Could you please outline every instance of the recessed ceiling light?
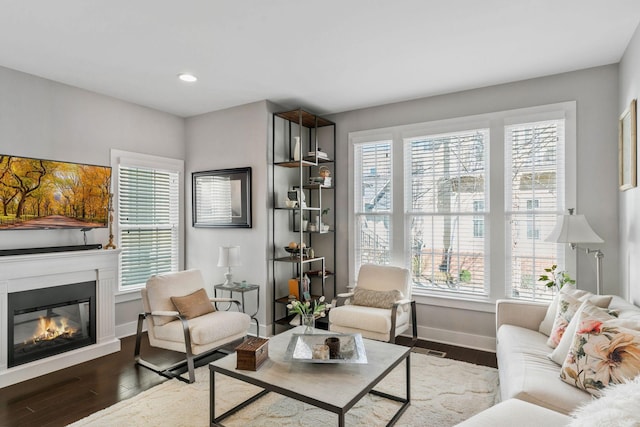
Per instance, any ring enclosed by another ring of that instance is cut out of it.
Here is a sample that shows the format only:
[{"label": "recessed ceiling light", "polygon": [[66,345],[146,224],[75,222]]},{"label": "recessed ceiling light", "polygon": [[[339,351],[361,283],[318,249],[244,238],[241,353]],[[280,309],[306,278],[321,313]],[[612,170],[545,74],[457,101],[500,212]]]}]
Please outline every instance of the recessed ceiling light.
[{"label": "recessed ceiling light", "polygon": [[179,79],[185,82],[195,82],[197,81],[197,77],[189,73],[181,73],[177,75]]}]

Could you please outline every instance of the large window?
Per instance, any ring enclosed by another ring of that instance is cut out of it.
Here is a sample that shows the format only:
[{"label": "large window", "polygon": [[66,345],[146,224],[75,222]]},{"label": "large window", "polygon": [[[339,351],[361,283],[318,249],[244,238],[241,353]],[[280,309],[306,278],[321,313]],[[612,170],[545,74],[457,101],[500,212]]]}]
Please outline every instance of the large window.
[{"label": "large window", "polygon": [[356,160],[355,165],[358,192],[355,197],[355,226],[356,232],[354,237],[357,241],[355,257],[358,266],[367,263],[386,264],[390,262],[391,243],[390,239],[391,233],[392,195],[392,160],[391,141],[377,141],[355,145]]},{"label": "large window", "polygon": [[507,270],[512,295],[528,299],[541,300],[550,299],[549,291],[535,280],[545,269],[555,263],[564,265],[562,253],[558,254],[556,244],[543,241],[554,227],[557,214],[563,210],[564,198],[565,165],[564,160],[565,134],[565,119],[525,123],[506,126],[505,131],[505,202],[506,220],[509,225],[507,232],[510,260]]},{"label": "large window", "polygon": [[536,282],[545,268],[555,263],[564,264],[564,247],[543,241],[553,227],[556,216],[575,203],[575,189],[566,182],[576,183],[574,178],[567,180],[567,174],[575,174],[575,165],[564,153],[575,149],[575,103],[566,103],[443,121],[352,133],[349,138],[352,144],[350,172],[352,199],[350,254],[352,281],[363,263],[404,265],[411,269],[414,293],[490,302],[506,296],[534,300],[551,299],[550,291]]},{"label": "large window", "polygon": [[125,291],[142,287],[151,275],[179,271],[180,214],[180,194],[182,171],[182,162],[169,159],[150,161],[143,156],[129,153],[121,153],[116,159],[117,209],[117,233],[119,247],[122,251],[120,259],[120,290]]},{"label": "large window", "polygon": [[411,243],[411,263],[415,287],[470,293],[486,294],[484,277],[485,265],[485,250],[484,217],[487,213],[485,199],[489,194],[485,177],[486,146],[489,142],[489,129],[475,129],[467,131],[407,138],[404,143],[405,161],[405,199],[406,220],[409,225],[407,238]]}]

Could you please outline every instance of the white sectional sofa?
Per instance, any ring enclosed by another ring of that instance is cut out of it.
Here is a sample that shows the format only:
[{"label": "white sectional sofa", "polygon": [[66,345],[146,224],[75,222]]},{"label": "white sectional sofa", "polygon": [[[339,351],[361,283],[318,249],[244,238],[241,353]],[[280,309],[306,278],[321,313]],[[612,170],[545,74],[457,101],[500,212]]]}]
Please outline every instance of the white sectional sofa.
[{"label": "white sectional sofa", "polygon": [[[547,344],[547,336],[539,331],[540,324],[546,316],[548,305],[514,300],[499,300],[496,309],[497,345],[497,357],[499,372],[501,403],[465,421],[461,426],[498,426],[517,425],[521,427],[529,425],[567,426],[573,419],[568,415],[580,406],[593,400],[591,394],[566,383],[559,378],[560,366],[548,357],[552,350]],[[616,310],[620,319],[640,319],[640,308],[614,295],[609,306],[609,310]]]}]

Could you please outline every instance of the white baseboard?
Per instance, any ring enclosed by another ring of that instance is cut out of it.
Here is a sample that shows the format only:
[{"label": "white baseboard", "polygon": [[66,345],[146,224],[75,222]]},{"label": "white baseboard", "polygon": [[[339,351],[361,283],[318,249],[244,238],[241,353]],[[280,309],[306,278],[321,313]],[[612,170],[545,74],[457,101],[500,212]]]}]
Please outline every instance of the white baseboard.
[{"label": "white baseboard", "polygon": [[[115,332],[117,338],[123,338],[128,336],[135,335],[137,330],[137,320],[135,321],[122,324],[116,325]],[[143,324],[143,330],[146,330],[146,324]]]}]

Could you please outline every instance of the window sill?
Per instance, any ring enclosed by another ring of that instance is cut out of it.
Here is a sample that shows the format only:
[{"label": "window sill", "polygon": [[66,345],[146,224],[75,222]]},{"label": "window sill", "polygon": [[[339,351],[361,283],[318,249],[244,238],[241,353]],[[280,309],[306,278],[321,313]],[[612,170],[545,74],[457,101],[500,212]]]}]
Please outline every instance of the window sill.
[{"label": "window sill", "polygon": [[450,308],[491,313],[495,313],[495,301],[483,297],[467,298],[458,297],[450,295],[443,295],[427,293],[424,291],[418,294],[414,290],[413,297],[417,304],[425,305],[429,305]]}]

